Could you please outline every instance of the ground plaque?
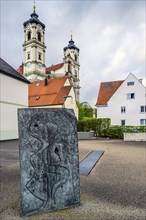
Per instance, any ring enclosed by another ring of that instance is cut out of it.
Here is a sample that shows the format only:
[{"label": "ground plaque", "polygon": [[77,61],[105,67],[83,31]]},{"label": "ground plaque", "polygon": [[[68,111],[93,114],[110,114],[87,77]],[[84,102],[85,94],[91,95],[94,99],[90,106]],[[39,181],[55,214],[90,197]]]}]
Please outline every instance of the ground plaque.
[{"label": "ground plaque", "polygon": [[20,167],[21,181],[21,195],[22,215],[26,215],[34,213],[43,212],[43,211],[60,209],[80,204],[80,194],[79,173],[78,150],[78,146],[76,126],[76,119],[73,112],[71,110],[63,109],[51,109],[35,108],[33,109],[19,109],[18,112],[19,140]]}]

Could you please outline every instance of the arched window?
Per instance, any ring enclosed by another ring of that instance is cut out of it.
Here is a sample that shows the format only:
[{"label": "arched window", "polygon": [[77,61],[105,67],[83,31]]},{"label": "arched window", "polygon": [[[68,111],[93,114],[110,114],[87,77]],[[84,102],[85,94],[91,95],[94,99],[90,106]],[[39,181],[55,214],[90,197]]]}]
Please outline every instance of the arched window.
[{"label": "arched window", "polygon": [[28,42],[31,38],[31,31],[28,31],[27,38],[28,38]]},{"label": "arched window", "polygon": [[68,65],[68,72],[71,73],[71,62],[69,60]]},{"label": "arched window", "polygon": [[77,63],[77,55],[75,53],[75,60]]},{"label": "arched window", "polygon": [[42,33],[38,32],[38,41],[42,42],[41,41],[41,34]]}]

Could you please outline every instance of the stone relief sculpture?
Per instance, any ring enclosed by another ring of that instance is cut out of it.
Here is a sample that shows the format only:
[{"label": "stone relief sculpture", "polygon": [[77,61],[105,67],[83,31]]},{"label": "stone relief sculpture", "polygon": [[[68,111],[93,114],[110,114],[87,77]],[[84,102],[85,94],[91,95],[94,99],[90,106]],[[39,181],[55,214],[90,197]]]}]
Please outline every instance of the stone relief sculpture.
[{"label": "stone relief sculpture", "polygon": [[22,211],[23,215],[50,210],[63,208],[79,204],[80,200],[79,191],[79,175],[78,152],[78,147],[76,125],[76,120],[74,114],[70,110],[64,109],[18,109],[19,131],[19,139],[21,178]]}]

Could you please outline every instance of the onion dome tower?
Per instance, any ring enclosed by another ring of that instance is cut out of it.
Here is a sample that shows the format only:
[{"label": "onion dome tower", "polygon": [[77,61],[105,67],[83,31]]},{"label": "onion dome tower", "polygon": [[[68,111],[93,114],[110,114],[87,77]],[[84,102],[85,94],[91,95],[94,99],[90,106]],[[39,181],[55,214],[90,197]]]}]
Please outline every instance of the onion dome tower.
[{"label": "onion dome tower", "polygon": [[72,34],[71,33],[71,38],[69,42],[68,46],[64,47],[64,67],[65,75],[69,77],[70,81],[74,88],[76,97],[76,101],[79,101],[79,88],[80,90],[79,81],[79,71],[80,67],[79,60],[79,48],[75,46],[75,43],[72,38]]},{"label": "onion dome tower", "polygon": [[23,46],[24,54],[24,61],[23,72],[25,77],[32,82],[45,79],[47,77],[46,73],[45,58],[45,53],[46,49],[45,42],[45,25],[37,18],[39,17],[35,10],[36,8],[36,6],[34,4],[33,12],[30,16],[30,19],[25,22],[24,21],[23,27],[24,25],[24,42]]}]

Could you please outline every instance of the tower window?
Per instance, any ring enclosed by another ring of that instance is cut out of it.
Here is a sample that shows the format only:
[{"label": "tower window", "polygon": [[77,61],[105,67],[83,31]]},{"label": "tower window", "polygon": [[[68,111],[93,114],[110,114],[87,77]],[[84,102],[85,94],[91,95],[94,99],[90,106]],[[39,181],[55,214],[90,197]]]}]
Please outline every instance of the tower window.
[{"label": "tower window", "polygon": [[41,60],[42,60],[42,55],[39,51],[38,53],[38,59]]},{"label": "tower window", "polygon": [[77,63],[77,55],[75,55],[75,60]]},{"label": "tower window", "polygon": [[27,53],[27,58],[28,60],[31,59],[30,54],[30,52]]},{"label": "tower window", "polygon": [[42,42],[41,41],[41,34],[42,33],[38,32],[38,41]]},{"label": "tower window", "polygon": [[71,62],[69,60],[68,65],[68,72],[71,73]]},{"label": "tower window", "polygon": [[28,31],[27,38],[28,38],[28,42],[31,38],[31,31]]}]

